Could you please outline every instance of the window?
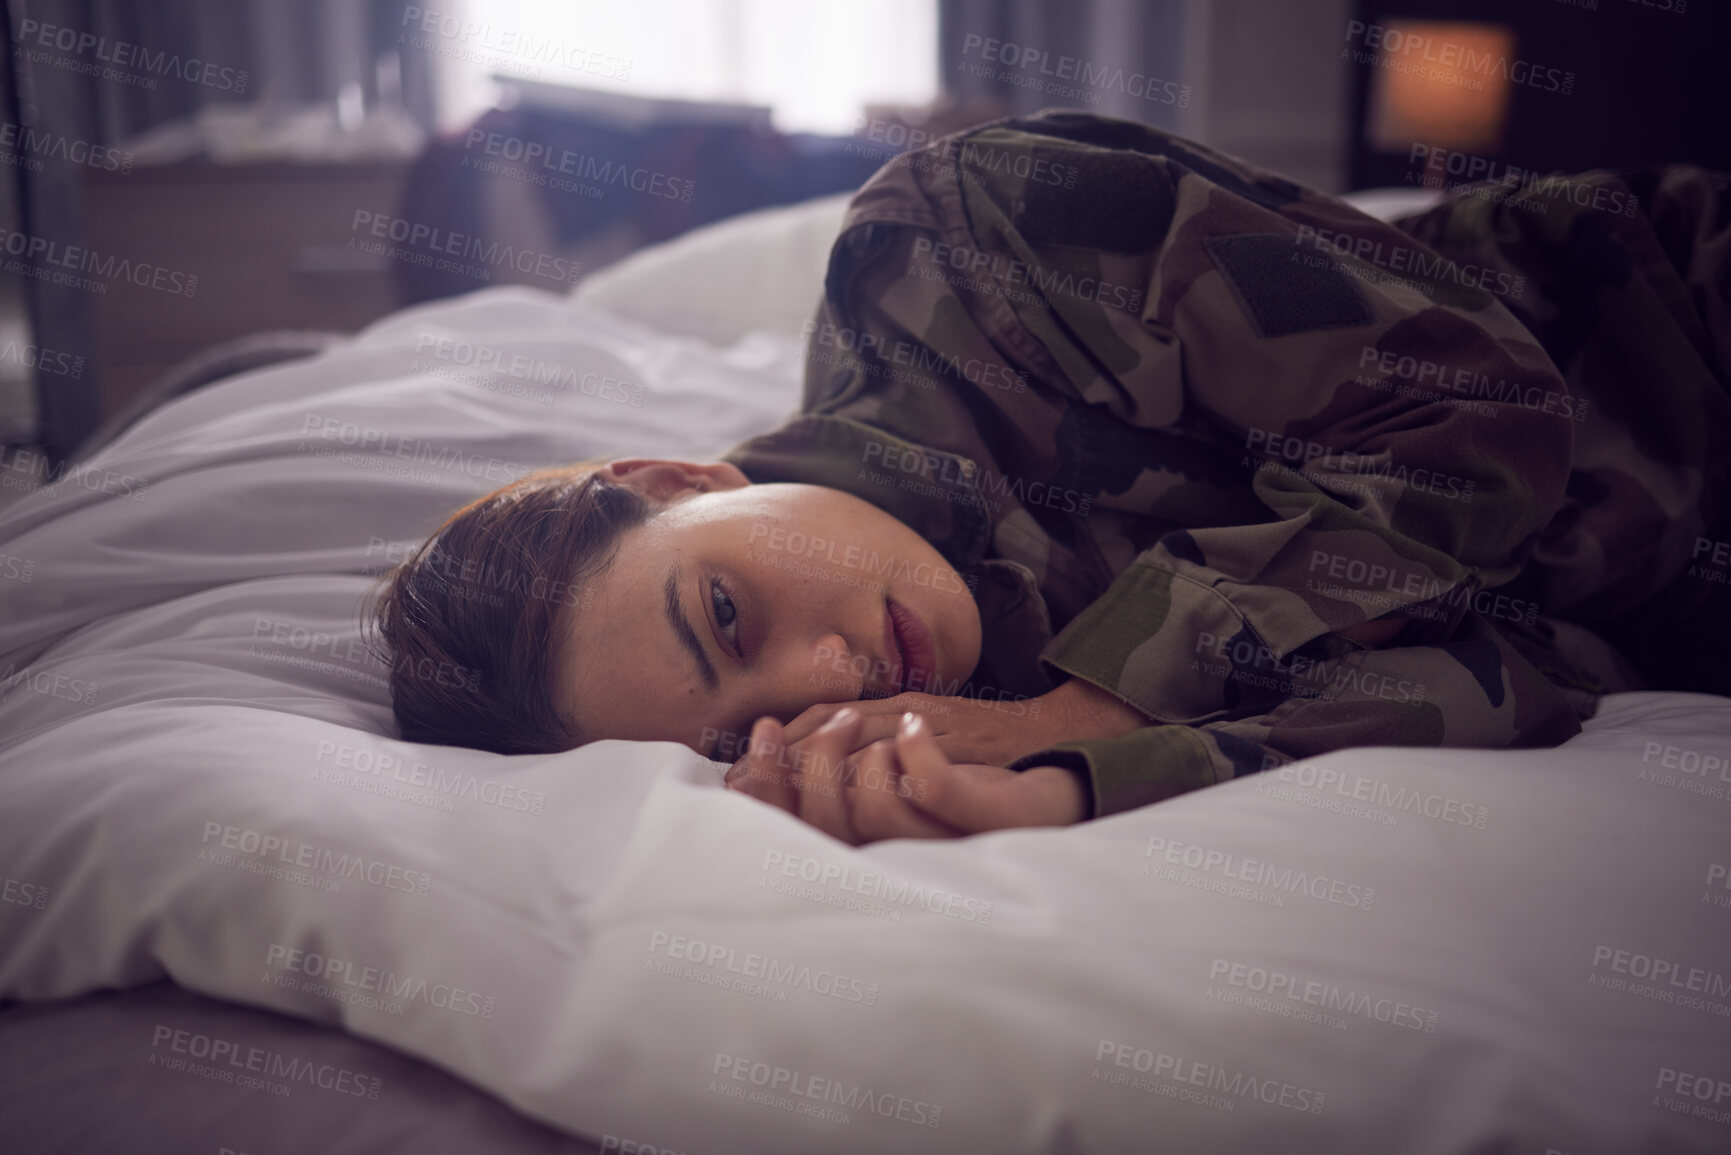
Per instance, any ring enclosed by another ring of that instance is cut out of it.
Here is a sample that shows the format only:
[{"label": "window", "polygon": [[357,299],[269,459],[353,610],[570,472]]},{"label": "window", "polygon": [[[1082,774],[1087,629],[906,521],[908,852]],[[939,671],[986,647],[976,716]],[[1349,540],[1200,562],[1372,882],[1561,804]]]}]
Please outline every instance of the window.
[{"label": "window", "polygon": [[849,134],[865,103],[926,103],[938,95],[936,0],[629,0],[620,4],[569,0],[463,0],[446,6],[443,29],[433,32],[445,74],[442,124],[461,124],[493,102],[492,74],[594,89],[621,95],[717,101],[770,106],[777,129]]}]

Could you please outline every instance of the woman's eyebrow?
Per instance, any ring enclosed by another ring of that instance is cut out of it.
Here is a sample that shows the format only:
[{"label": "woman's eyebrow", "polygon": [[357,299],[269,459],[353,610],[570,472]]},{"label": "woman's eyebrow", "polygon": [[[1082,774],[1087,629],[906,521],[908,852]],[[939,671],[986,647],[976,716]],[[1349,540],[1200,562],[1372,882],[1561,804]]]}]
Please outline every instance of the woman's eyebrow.
[{"label": "woman's eyebrow", "polygon": [[719,680],[715,669],[698,637],[685,616],[681,605],[679,591],[683,580],[680,568],[676,563],[669,571],[664,583],[664,605],[667,618],[680,644],[691,654],[699,673],[709,690],[713,692],[719,688]]}]

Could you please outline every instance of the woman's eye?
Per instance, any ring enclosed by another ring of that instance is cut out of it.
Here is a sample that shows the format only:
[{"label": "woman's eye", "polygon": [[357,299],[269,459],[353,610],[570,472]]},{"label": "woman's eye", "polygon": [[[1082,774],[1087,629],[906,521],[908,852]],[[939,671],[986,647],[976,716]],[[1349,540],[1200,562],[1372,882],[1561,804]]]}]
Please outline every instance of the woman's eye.
[{"label": "woman's eye", "polygon": [[737,645],[736,630],[737,611],[733,601],[718,582],[712,581],[711,588],[711,597],[717,623],[731,644]]}]

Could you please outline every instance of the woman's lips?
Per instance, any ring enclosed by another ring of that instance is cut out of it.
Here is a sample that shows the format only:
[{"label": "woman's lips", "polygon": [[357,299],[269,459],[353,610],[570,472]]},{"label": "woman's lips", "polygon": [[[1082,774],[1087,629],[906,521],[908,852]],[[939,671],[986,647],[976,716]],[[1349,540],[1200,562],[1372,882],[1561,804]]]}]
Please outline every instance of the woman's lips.
[{"label": "woman's lips", "polygon": [[895,642],[901,656],[899,692],[914,690],[930,693],[934,682],[937,658],[935,641],[923,622],[914,611],[892,600],[887,602]]}]

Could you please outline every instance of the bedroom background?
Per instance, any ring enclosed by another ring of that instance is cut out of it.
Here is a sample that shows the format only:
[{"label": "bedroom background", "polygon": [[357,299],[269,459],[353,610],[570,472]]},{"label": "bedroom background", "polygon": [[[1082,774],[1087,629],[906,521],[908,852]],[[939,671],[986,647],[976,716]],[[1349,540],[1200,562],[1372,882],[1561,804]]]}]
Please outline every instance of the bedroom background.
[{"label": "bedroom background", "polygon": [[[0,81],[0,219],[11,238],[0,278],[0,449],[11,480],[0,501],[60,469],[97,433],[202,380],[350,332],[404,304],[513,280],[555,288],[649,244],[743,211],[854,188],[896,151],[972,122],[1061,103],[1171,128],[1330,192],[1425,181],[1422,146],[1462,164],[1429,172],[1430,184],[1472,176],[1678,161],[1731,166],[1731,134],[1696,133],[1686,110],[1731,106],[1731,81],[1721,66],[1723,11],[1703,4],[1672,20],[1673,0],[1538,0],[1514,6],[1482,0],[836,0],[832,2],[655,0],[629,5],[572,5],[545,0],[238,0],[9,0]],[[1393,72],[1365,65],[1365,27],[1398,27],[1449,22],[1452,37],[1595,77],[1563,95],[1532,85],[1386,85]],[[365,230],[395,218],[524,247],[562,261],[563,278],[497,268],[485,281],[364,250]],[[636,194],[574,179],[534,188],[521,154],[527,145],[574,152],[597,174],[642,169],[656,186]],[[152,268],[154,283],[61,283],[54,244]],[[1106,78],[1121,69],[1147,83],[1065,83],[1050,78],[1065,57]]]},{"label": "bedroom background", "polygon": [[[980,119],[1062,104],[1172,128],[1350,199],[1366,237],[1455,183],[1561,169],[1688,160],[1729,169],[1726,5],[1700,0],[651,0],[7,0],[0,97],[0,685],[0,1150],[554,1155],[1187,1152],[1723,1152],[1731,1123],[1731,698],[1662,689],[1607,696],[1581,733],[1556,748],[1370,747],[1337,750],[1069,828],[854,845],[722,788],[724,766],[679,743],[601,742],[543,757],[403,741],[361,607],[451,510],[534,463],[653,453],[708,460],[795,409],[815,343],[805,330],[851,190],[901,150]],[[1461,64],[1421,78],[1405,62],[1432,41],[1522,66],[1508,82]],[[1681,578],[1679,596],[1731,587],[1731,529]],[[1474,628],[1533,626],[1538,606],[1476,591]],[[1696,361],[1646,359],[1638,340],[1626,381],[1688,384]],[[1257,403],[1318,366],[1301,354],[1255,377]],[[1208,325],[1173,354],[1191,375],[1216,335]],[[489,567],[475,597],[524,575]]]}]

